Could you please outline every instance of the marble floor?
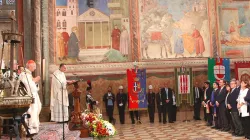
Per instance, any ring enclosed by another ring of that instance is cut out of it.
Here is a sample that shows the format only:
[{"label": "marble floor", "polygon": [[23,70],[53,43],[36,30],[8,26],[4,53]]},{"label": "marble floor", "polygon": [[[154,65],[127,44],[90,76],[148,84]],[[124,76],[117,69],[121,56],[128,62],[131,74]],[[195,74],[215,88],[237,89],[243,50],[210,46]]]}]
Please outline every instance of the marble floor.
[{"label": "marble floor", "polygon": [[174,123],[170,124],[169,123],[165,124],[159,123],[158,121],[152,124],[151,124],[147,122],[142,122],[142,124],[123,124],[125,125],[116,124],[117,134],[117,135],[112,138],[109,139],[114,140],[241,140],[244,138],[242,137],[234,137],[230,134],[226,132],[223,132],[212,129],[209,127],[205,126],[205,122],[203,121],[194,121],[186,122],[178,121]]}]

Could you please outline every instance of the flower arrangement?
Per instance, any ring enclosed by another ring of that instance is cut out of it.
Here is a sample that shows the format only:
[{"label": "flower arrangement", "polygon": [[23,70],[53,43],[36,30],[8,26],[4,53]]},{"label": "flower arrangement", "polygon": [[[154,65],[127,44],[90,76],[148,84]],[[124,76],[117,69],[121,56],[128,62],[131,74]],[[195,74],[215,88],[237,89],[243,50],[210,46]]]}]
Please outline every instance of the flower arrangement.
[{"label": "flower arrangement", "polygon": [[102,115],[100,113],[99,115],[86,111],[82,114],[82,118],[84,125],[88,127],[90,136],[95,137],[99,137],[97,138],[104,137],[110,137],[115,135],[116,134],[116,130],[114,126],[110,123],[109,122],[102,119]]}]

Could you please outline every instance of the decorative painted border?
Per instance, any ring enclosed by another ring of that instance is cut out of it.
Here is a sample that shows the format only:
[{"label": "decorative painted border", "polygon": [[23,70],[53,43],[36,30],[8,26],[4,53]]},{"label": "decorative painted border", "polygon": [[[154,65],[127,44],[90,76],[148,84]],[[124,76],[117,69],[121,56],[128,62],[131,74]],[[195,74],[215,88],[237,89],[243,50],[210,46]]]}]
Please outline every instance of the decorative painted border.
[{"label": "decorative painted border", "polygon": [[[133,67],[133,62],[129,62],[125,63],[116,63],[96,64],[87,64],[71,65],[67,65],[67,69],[66,76],[80,76],[101,75],[122,74],[126,74],[126,69],[134,68]],[[183,59],[176,60],[155,61],[149,61],[137,62],[139,68],[146,68],[148,73],[170,72],[174,72],[174,68],[182,66],[182,65],[186,67],[192,67],[194,72],[195,71],[206,71],[207,69],[207,58],[201,58],[187,59],[183,58]],[[231,67],[231,69],[234,69],[234,64],[235,62],[239,62],[250,61],[250,58],[244,59],[238,58],[240,59],[230,59]],[[58,65],[50,65],[50,73],[53,73],[57,68],[58,70]]]}]

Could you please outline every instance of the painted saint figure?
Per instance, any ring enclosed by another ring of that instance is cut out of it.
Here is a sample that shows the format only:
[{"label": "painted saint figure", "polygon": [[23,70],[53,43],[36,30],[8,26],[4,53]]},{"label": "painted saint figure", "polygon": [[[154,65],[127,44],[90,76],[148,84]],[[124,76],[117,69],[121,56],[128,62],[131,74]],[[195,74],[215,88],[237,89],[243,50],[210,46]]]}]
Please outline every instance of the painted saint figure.
[{"label": "painted saint figure", "polygon": [[204,50],[205,52],[205,47],[204,43],[203,38],[198,30],[197,30],[195,25],[192,25],[193,29],[192,37],[195,39],[195,46],[196,52],[196,56],[197,58],[200,54],[201,58],[203,55]]},{"label": "painted saint figure", "polygon": [[120,38],[120,51],[122,55],[127,56],[128,56],[129,50],[129,34],[125,26],[123,24],[122,29],[122,30]]},{"label": "painted saint figure", "polygon": [[80,43],[78,43],[79,41],[77,35],[77,29],[78,31],[77,27],[72,27],[72,34],[71,32],[70,37],[68,43],[68,57],[73,58],[77,59],[75,60],[78,61],[82,61],[79,59],[79,55],[80,49],[78,45]]},{"label": "painted saint figure", "polygon": [[174,43],[175,41],[174,48],[174,53],[176,54],[175,57],[175,59],[178,55],[182,55],[180,56],[184,57],[183,52],[184,54],[184,46],[183,41],[181,28],[180,30],[179,25],[176,26],[179,28],[174,28],[173,32],[174,34],[173,33],[174,37]]},{"label": "painted saint figure", "polygon": [[64,59],[67,60],[68,52],[68,48],[69,34],[66,32],[62,32],[62,35],[64,43],[65,55]]},{"label": "painted saint figure", "polygon": [[65,57],[65,51],[63,37],[61,33],[59,31],[57,34],[57,48],[58,58],[61,62]]},{"label": "painted saint figure", "polygon": [[229,32],[231,37],[231,42],[240,43],[250,43],[250,37],[242,37],[239,32],[239,28],[241,28],[245,25],[244,23],[239,25],[236,25],[234,21],[231,21],[230,24]]},{"label": "painted saint figure", "polygon": [[115,29],[113,29],[111,37],[112,37],[112,48],[116,50],[120,51],[119,47],[120,49],[120,36],[121,32],[118,28],[116,24],[114,28]]}]

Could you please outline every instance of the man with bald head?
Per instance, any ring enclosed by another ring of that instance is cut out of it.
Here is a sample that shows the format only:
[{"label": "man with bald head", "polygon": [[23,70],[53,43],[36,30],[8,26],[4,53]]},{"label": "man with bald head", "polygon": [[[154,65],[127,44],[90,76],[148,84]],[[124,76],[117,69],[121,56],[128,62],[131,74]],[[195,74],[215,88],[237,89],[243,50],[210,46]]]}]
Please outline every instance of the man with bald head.
[{"label": "man with bald head", "polygon": [[193,95],[194,101],[194,119],[197,120],[201,120],[200,117],[201,100],[203,95],[202,93],[203,93],[201,88],[199,86],[198,82],[196,81],[193,88],[194,95],[193,93],[194,97]]},{"label": "man with bald head", "polygon": [[21,72],[20,77],[19,75],[20,80],[25,86],[28,92],[28,95],[34,98],[34,103],[30,105],[30,107],[26,113],[29,114],[30,114],[31,117],[27,120],[26,119],[29,128],[30,134],[34,134],[38,133],[39,129],[40,122],[39,120],[39,116],[41,109],[41,104],[40,99],[38,94],[38,90],[39,90],[36,84],[40,80],[40,76],[34,77],[33,78],[32,73],[36,68],[36,64],[33,60],[29,60],[26,64],[26,67],[24,72]]}]

